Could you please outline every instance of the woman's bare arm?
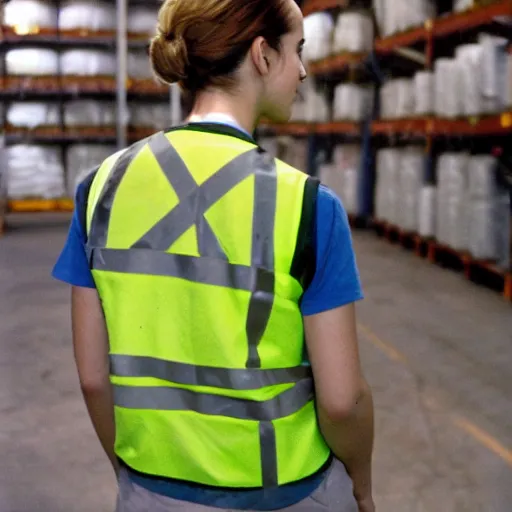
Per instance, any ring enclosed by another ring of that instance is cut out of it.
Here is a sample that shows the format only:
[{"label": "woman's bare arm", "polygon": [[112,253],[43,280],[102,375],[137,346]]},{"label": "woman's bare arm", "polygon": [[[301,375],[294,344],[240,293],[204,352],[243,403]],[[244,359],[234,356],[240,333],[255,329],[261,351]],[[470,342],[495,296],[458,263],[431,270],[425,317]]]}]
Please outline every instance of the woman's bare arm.
[{"label": "woman's bare arm", "polygon": [[114,409],[112,391],[109,376],[109,345],[108,336],[101,304],[97,291],[89,288],[72,287],[72,319],[74,352],[81,388],[89,414],[98,437],[117,475],[118,469],[118,462],[114,452],[115,432]]},{"label": "woman's bare arm", "polygon": [[320,427],[327,443],[335,455],[345,464],[354,484],[354,494],[360,504],[361,510],[371,510],[371,506],[364,506],[363,503],[371,503],[371,462],[373,446],[373,406],[371,392],[363,376],[360,363],[356,329],[355,306],[352,304],[318,314],[304,317],[307,347],[315,381],[318,414]]}]

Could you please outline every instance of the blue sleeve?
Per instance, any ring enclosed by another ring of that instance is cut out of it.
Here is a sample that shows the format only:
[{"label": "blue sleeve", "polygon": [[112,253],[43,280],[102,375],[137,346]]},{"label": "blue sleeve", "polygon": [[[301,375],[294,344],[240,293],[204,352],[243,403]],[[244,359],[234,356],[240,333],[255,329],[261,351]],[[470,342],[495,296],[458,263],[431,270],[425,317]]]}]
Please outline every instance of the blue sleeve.
[{"label": "blue sleeve", "polygon": [[92,288],[96,288],[89,265],[85,249],[86,239],[86,234],[80,213],[85,206],[86,195],[87,193],[85,184],[81,184],[77,190],[75,202],[75,208],[65,245],[53,269],[52,276],[56,279],[74,286]]},{"label": "blue sleeve", "polygon": [[340,200],[330,189],[321,185],[318,192],[316,211],[316,230],[315,234],[316,254],[316,269],[314,277],[310,285],[306,290],[302,298],[301,307],[303,315],[313,315],[352,303],[363,298],[362,288],[353,248],[350,227],[347,215]]}]

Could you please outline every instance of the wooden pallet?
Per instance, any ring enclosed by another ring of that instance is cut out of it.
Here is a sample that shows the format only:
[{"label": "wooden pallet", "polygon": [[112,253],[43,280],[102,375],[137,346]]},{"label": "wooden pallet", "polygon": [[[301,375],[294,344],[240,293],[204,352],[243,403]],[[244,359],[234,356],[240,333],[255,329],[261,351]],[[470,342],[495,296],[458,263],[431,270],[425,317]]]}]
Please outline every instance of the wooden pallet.
[{"label": "wooden pallet", "polygon": [[512,271],[506,271],[490,261],[475,260],[468,252],[458,251],[433,239],[422,237],[415,233],[405,231],[385,221],[373,219],[371,224],[377,235],[392,243],[413,251],[417,256],[425,257],[432,263],[463,272],[464,276],[469,280],[501,291],[505,299],[512,302]]}]

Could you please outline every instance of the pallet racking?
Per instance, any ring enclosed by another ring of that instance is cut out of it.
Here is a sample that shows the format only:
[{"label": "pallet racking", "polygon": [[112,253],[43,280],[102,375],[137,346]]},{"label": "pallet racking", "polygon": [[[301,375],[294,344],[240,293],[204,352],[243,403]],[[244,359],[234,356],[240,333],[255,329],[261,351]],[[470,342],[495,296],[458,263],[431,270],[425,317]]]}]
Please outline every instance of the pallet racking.
[{"label": "pallet racking", "polygon": [[[314,152],[325,143],[324,138],[353,136],[359,133],[363,137],[372,137],[375,143],[386,144],[391,140],[400,138],[419,140],[424,142],[426,160],[430,162],[427,181],[433,182],[435,178],[431,162],[435,158],[437,145],[450,145],[455,140],[463,144],[483,143],[491,152],[495,143],[503,148],[512,139],[512,112],[508,111],[496,115],[449,119],[426,117],[392,120],[371,119],[369,123],[362,124],[346,122],[318,123],[291,123],[287,125],[266,125],[264,130],[277,135],[308,136],[310,150]],[[366,67],[371,59],[384,60],[404,58],[398,55],[404,48],[412,46],[423,54],[424,69],[431,69],[440,44],[454,45],[453,38],[480,28],[497,28],[496,20],[512,22],[512,0],[499,0],[461,13],[450,13],[428,21],[422,26],[384,38],[376,38],[372,54],[358,54],[344,53],[330,56],[310,64],[309,73],[318,79],[336,81],[346,72],[352,75],[357,68]],[[466,277],[471,280],[476,273],[486,273],[494,280],[498,279],[503,296],[512,302],[512,269],[503,269],[488,261],[477,261],[466,253],[459,253],[432,239],[424,239],[415,233],[407,233],[398,228],[373,217],[371,206],[361,213],[364,219],[359,216],[351,218],[357,226],[370,226],[387,240],[413,250],[418,255],[426,256],[433,263],[450,261],[463,270]],[[340,0],[304,0],[303,11],[306,15],[318,12],[348,7],[351,2]],[[361,165],[361,172],[368,174],[366,182],[373,182],[371,165]],[[308,173],[316,173],[313,163]],[[501,29],[500,34],[511,35],[505,30]],[[310,162],[315,160],[311,155]]]}]

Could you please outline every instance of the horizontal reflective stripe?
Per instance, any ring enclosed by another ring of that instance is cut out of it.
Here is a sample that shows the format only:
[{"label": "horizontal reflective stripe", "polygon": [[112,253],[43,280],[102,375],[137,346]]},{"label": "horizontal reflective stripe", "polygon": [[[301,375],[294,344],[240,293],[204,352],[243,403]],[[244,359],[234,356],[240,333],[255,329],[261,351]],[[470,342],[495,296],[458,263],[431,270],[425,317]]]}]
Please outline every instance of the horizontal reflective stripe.
[{"label": "horizontal reflective stripe", "polygon": [[270,421],[285,417],[297,412],[310,402],[314,396],[312,379],[304,379],[296,384],[290,389],[272,399],[261,402],[256,401],[196,392],[184,389],[165,387],[150,387],[113,385],[114,404],[119,407],[131,409],[174,411],[193,411],[207,415],[214,415],[254,421]]},{"label": "horizontal reflective stripe", "polygon": [[301,366],[284,369],[230,369],[193,365],[149,357],[120,355],[112,354],[110,358],[111,374],[122,377],[151,377],[179,384],[199,386],[207,386],[239,390],[257,389],[269,386],[298,382],[313,375],[309,366]]},{"label": "horizontal reflective stripe", "polygon": [[220,259],[173,254],[149,249],[116,249],[92,248],[90,260],[92,269],[125,273],[174,277],[185,279],[194,282],[250,291],[256,290],[272,294],[274,290],[274,274],[264,269],[240,265],[232,264]]}]

